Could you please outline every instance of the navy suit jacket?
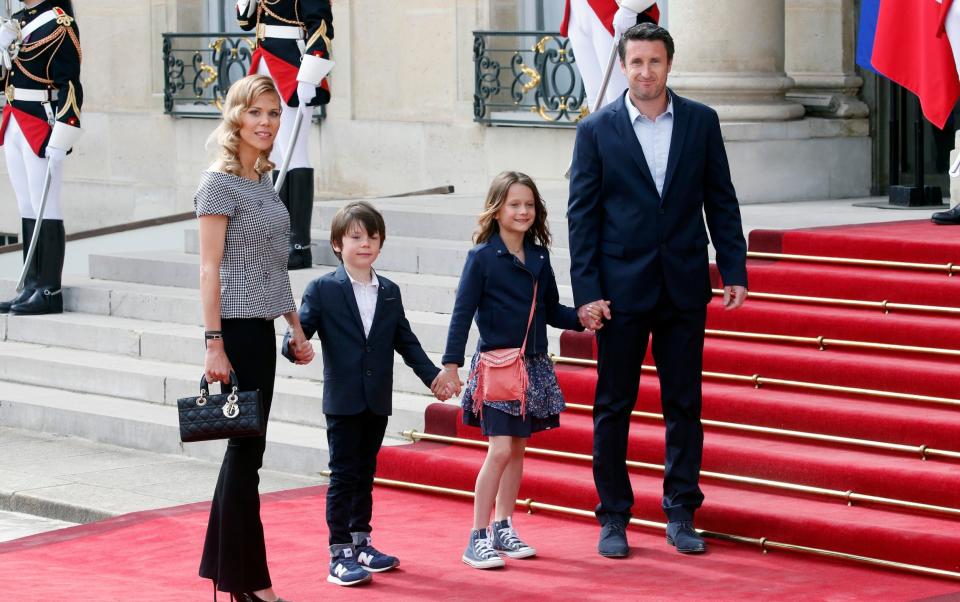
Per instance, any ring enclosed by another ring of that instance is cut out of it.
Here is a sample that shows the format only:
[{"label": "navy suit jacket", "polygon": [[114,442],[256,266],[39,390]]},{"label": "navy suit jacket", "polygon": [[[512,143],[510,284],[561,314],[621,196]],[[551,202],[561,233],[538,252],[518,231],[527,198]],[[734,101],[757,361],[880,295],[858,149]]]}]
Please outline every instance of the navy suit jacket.
[{"label": "navy suit jacket", "polygon": [[[303,295],[299,316],[304,333],[308,340],[316,333],[320,340],[324,364],[323,413],[337,415],[356,415],[367,409],[378,415],[391,415],[392,409],[394,351],[398,352],[428,388],[440,370],[427,356],[405,317],[399,286],[378,274],[379,288],[375,312],[369,336],[365,336],[359,310],[349,277],[342,264],[338,269],[310,282]],[[283,341],[282,354],[293,362],[288,346],[289,331]]]},{"label": "navy suit jacket", "polygon": [[523,343],[533,299],[534,282],[537,281],[537,299],[534,317],[527,336],[525,355],[547,353],[546,326],[582,331],[575,309],[560,305],[559,293],[547,248],[533,243],[528,237],[524,241],[525,264],[510,253],[498,232],[487,241],[477,245],[469,251],[462,273],[451,318],[445,352],[441,363],[455,363],[461,366],[465,364],[465,349],[472,320],[476,319],[480,336],[479,347],[481,351],[504,348],[519,348]]},{"label": "navy suit jacket", "polygon": [[707,244],[707,227],[717,252],[717,266],[725,285],[747,285],[746,248],[736,195],[731,179],[717,113],[713,109],[670,92],[673,101],[674,123],[662,197],[657,190],[622,98],[608,105],[578,124],[570,177],[568,214],[572,285],[576,307],[598,299],[610,299],[613,311],[636,313],[652,310],[664,289],[675,307],[692,310],[702,308],[711,298]]}]

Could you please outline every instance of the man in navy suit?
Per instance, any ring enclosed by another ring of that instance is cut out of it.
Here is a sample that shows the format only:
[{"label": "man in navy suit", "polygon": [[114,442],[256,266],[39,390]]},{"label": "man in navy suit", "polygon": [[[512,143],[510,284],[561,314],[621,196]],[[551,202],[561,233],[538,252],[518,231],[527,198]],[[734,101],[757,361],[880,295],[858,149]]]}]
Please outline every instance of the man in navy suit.
[{"label": "man in navy suit", "polygon": [[707,249],[709,228],[717,253],[717,263],[724,285],[724,303],[727,309],[738,308],[746,298],[746,249],[736,195],[731,180],[717,113],[705,105],[680,97],[666,87],[675,48],[670,33],[655,24],[643,23],[626,30],[619,43],[619,58],[629,86],[623,98],[607,105],[578,125],[571,174],[568,212],[572,283],[575,303],[582,317],[589,320],[589,309],[602,308],[607,324],[598,334],[598,380],[595,400],[593,470],[600,501],[595,513],[602,526],[598,552],[606,557],[625,557],[629,552],[625,532],[634,499],[626,462],[631,414],[637,398],[641,367],[651,332],[666,430],[666,447],[662,507],[668,518],[667,541],[683,553],[704,552],[705,544],[693,527],[694,513],[704,500],[698,484],[702,453],[701,378],[706,306],[712,297]]}]

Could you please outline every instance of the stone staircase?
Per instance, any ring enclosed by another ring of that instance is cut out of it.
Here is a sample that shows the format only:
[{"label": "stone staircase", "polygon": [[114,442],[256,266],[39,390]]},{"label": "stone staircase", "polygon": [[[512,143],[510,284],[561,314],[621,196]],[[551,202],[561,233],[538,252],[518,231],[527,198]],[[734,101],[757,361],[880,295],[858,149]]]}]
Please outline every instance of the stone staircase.
[{"label": "stone staircase", "polygon": [[[195,222],[184,222],[183,239],[172,241],[168,252],[140,251],[90,255],[88,277],[67,277],[64,284],[65,314],[39,317],[0,316],[0,425],[51,433],[66,434],[126,447],[212,460],[222,457],[223,442],[182,444],[179,440],[175,403],[178,398],[196,393],[203,362],[202,325],[198,291],[197,235]],[[386,217],[387,238],[377,271],[400,285],[408,319],[428,354],[438,363],[444,347],[458,279],[483,200],[475,194],[373,200]],[[315,474],[327,466],[322,400],[322,359],[319,353],[311,365],[300,368],[279,357],[278,373],[264,467],[290,473]],[[433,399],[414,373],[397,357],[394,381],[394,412],[388,427],[388,444],[398,444],[400,430],[423,428],[423,411]],[[337,262],[329,248],[329,222],[344,201],[317,202],[314,216],[315,268],[290,273],[297,302],[309,281],[333,269]],[[555,237],[554,262],[563,302],[571,303],[563,205],[550,204],[551,227]],[[12,293],[14,281],[0,281],[0,295]],[[551,350],[559,350],[559,331],[550,331]],[[278,343],[286,325],[281,317],[277,322]],[[476,343],[475,331],[468,343],[468,354]]]}]

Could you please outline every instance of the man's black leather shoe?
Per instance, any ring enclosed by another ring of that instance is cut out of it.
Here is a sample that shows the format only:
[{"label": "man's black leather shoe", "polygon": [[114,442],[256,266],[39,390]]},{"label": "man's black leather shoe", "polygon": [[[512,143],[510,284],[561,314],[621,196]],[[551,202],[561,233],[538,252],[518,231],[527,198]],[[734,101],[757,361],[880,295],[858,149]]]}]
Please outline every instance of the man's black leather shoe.
[{"label": "man's black leather shoe", "polygon": [[706,545],[704,540],[694,529],[692,521],[676,521],[674,522],[669,522],[667,526],[666,539],[667,543],[676,547],[678,552],[686,554],[696,554],[706,552]]},{"label": "man's black leather shoe", "polygon": [[598,551],[601,556],[612,558],[624,558],[630,553],[625,531],[626,527],[626,522],[621,518],[608,518],[602,526],[598,547]]},{"label": "man's black leather shoe", "polygon": [[960,204],[947,211],[937,212],[932,214],[931,219],[935,224],[946,225],[960,225]]}]

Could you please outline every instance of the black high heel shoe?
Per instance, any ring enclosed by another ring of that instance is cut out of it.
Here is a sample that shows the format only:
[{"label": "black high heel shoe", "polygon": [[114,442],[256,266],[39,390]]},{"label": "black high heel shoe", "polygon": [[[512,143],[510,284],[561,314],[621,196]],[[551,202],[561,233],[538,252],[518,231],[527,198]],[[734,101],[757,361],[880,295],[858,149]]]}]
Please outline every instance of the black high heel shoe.
[{"label": "black high heel shoe", "polygon": [[[231,601],[235,598],[239,602],[268,602],[258,597],[253,591],[248,593],[243,593],[235,594],[231,593]],[[278,597],[276,602],[291,602],[279,597]]]}]

